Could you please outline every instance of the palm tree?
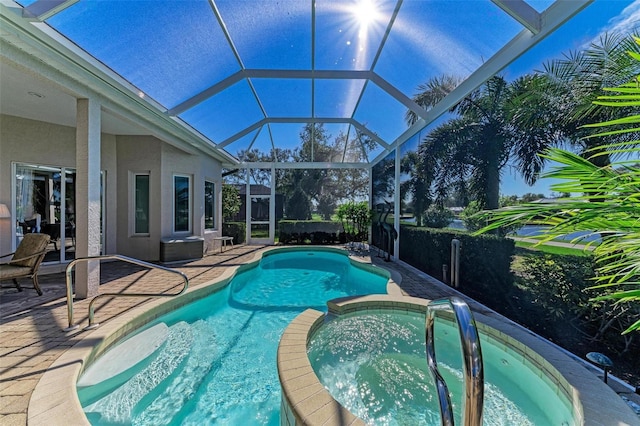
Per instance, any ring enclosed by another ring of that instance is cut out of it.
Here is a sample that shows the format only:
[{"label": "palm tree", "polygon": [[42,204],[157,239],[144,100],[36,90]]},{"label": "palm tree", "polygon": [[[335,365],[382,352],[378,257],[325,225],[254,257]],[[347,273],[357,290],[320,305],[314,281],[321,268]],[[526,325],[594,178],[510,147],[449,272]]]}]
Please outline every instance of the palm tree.
[{"label": "palm tree", "polygon": [[537,155],[552,147],[569,146],[598,166],[608,165],[612,159],[603,151],[601,155],[593,156],[600,146],[615,143],[632,143],[639,138],[629,133],[612,134],[585,138],[590,132],[583,126],[588,123],[609,121],[628,115],[631,107],[615,108],[606,108],[594,101],[605,87],[614,87],[629,81],[640,72],[640,63],[634,61],[628,53],[640,54],[640,46],[635,43],[633,35],[605,34],[584,50],[567,54],[564,58],[545,63],[543,72],[523,77],[513,85],[517,95],[512,98],[513,124],[515,129],[524,129],[515,150],[518,166],[527,182],[533,184],[548,159]]},{"label": "palm tree", "polygon": [[[493,209],[498,208],[500,179],[502,169],[507,163],[516,139],[512,127],[509,122],[511,116],[509,99],[513,90],[503,77],[495,76],[454,106],[453,111],[459,115],[439,126],[427,135],[419,147],[420,161],[429,165],[429,169],[434,171],[435,196],[444,198],[452,187],[465,188],[484,208]],[[427,109],[453,89],[456,80],[450,77],[440,77],[420,87],[429,91],[415,95],[414,100]],[[415,119],[412,113],[407,113],[407,120],[410,125]],[[413,177],[417,179],[418,172]]]},{"label": "palm tree", "polygon": [[[601,116],[618,116],[618,114],[608,113],[604,109],[627,111],[631,106],[635,111],[622,117],[595,124],[583,126],[582,131],[590,131],[594,128],[602,129],[597,133],[586,137],[586,139],[620,137],[617,143],[599,146],[584,153],[588,158],[556,148],[551,149],[545,157],[558,163],[558,167],[542,176],[562,180],[551,187],[554,191],[584,194],[580,196],[562,199],[552,204],[524,204],[486,213],[491,223],[479,233],[507,225],[519,225],[530,223],[551,226],[545,233],[543,242],[579,231],[599,234],[602,242],[593,249],[598,265],[597,287],[605,293],[595,300],[614,300],[620,303],[638,303],[640,299],[640,168],[637,163],[640,152],[638,133],[640,118],[636,108],[640,105],[640,75],[636,75],[627,83],[606,91],[614,94],[597,97],[593,104],[602,109]],[[640,319],[636,319],[624,333],[640,329]],[[628,55],[640,65],[640,53],[631,50]],[[599,156],[613,160],[609,165],[597,165]],[[619,154],[628,154],[632,159],[620,159]],[[640,46],[640,38],[635,38],[635,42]]]},{"label": "palm tree", "polygon": [[[610,143],[633,144],[636,136],[626,133],[620,133],[584,138],[586,132],[582,126],[592,121],[610,121],[629,112],[628,107],[612,111],[592,102],[606,85],[623,83],[640,72],[640,66],[631,60],[627,52],[640,53],[640,47],[633,42],[633,37],[606,34],[584,51],[570,54],[563,59],[546,63],[544,72],[526,75],[508,84],[502,77],[494,77],[453,107],[452,111],[459,116],[434,129],[422,142],[419,151],[420,162],[429,162],[435,171],[433,196],[438,197],[447,193],[452,187],[468,189],[471,198],[475,198],[484,209],[496,209],[499,204],[499,186],[502,169],[511,159],[528,184],[535,183],[548,158],[538,155],[551,147],[568,143],[583,153],[594,153],[597,147]],[[413,100],[427,110],[441,100],[456,87],[460,80],[450,76],[440,76],[419,87],[420,91]],[[588,158],[597,165],[607,165],[611,160],[606,151]],[[405,115],[409,125],[417,121],[416,114],[410,111]],[[412,183],[420,185],[418,173],[414,173]],[[434,160],[430,156],[441,156]]]}]

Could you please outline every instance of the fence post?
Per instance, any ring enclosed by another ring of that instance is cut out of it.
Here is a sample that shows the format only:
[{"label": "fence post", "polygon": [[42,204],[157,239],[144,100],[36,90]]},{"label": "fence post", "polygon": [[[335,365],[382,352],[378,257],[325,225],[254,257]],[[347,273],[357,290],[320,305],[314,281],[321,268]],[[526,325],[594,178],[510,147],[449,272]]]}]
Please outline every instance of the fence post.
[{"label": "fence post", "polygon": [[460,241],[457,239],[452,239],[451,244],[451,284],[454,288],[458,288],[459,284],[459,271],[460,249]]}]

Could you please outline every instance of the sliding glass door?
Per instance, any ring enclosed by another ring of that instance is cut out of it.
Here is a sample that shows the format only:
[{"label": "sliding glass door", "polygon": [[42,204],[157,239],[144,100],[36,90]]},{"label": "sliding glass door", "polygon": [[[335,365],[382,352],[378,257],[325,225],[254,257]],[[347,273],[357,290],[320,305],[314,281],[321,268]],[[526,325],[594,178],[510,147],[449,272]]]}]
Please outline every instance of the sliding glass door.
[{"label": "sliding glass door", "polygon": [[75,169],[69,168],[28,164],[14,163],[14,189],[15,193],[13,209],[13,215],[15,219],[15,245],[18,245],[26,233],[37,232],[48,234],[51,239],[44,262],[64,262],[75,258],[76,232],[76,174]]}]

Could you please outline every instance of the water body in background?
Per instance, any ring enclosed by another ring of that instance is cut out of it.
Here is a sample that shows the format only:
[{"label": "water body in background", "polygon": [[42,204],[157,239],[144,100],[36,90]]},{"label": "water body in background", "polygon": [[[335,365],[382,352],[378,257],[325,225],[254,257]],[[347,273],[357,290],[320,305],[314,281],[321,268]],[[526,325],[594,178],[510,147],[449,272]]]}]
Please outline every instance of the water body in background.
[{"label": "water body in background", "polygon": [[[545,229],[548,229],[549,227],[533,225],[526,225],[509,235],[524,238],[531,238],[540,236],[544,234]],[[590,232],[584,231],[568,234],[563,237],[559,237],[553,240],[556,241],[570,242],[576,238],[583,237],[576,243],[586,243],[600,240],[600,236],[597,234],[590,235]],[[454,219],[448,226],[447,228],[455,230],[466,230],[466,227],[461,219]],[[401,222],[411,223],[415,223],[415,218],[403,218]]]},{"label": "water body in background", "polygon": [[[531,225],[526,225],[516,231],[511,235],[524,238],[544,235],[544,231],[550,227]],[[593,241],[599,241],[601,237],[597,234],[589,235],[591,233],[584,231],[569,234],[561,238],[556,238],[555,241],[571,241],[576,238],[581,237],[583,238],[579,242],[585,243]],[[466,230],[463,221],[459,219],[455,219],[449,224],[448,228],[459,230]]]},{"label": "water body in background", "polygon": [[[579,243],[586,243],[594,241],[599,241],[601,237],[597,234],[592,234],[586,231],[581,231],[565,235],[565,236],[553,239],[556,241],[571,241],[577,238],[580,238]],[[520,237],[533,237],[537,236],[544,235],[544,231],[549,227],[530,225],[526,225],[515,232],[514,235]]]}]

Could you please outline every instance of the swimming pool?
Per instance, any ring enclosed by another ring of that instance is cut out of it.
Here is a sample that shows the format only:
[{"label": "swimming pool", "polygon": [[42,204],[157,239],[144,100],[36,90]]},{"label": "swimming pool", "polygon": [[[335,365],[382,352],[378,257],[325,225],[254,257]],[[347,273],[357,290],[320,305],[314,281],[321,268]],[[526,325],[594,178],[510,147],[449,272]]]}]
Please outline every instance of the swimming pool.
[{"label": "swimming pool", "polygon": [[[308,347],[309,360],[320,381],[334,398],[350,411],[368,424],[383,425],[440,425],[440,415],[437,392],[425,357],[425,313],[402,310],[376,310],[371,308],[363,311],[341,316],[325,323],[312,335]],[[544,372],[524,363],[523,356],[497,340],[484,327],[479,329],[483,356],[485,378],[483,420],[484,426],[511,425],[527,426],[544,425],[575,425],[571,402],[559,389],[558,385],[544,378]],[[451,320],[437,318],[435,330],[435,344],[439,369],[448,386],[454,408],[455,424],[462,424],[461,408],[463,404],[464,388],[460,342],[457,329]]]},{"label": "swimming pool", "polygon": [[[276,351],[282,332],[293,318],[309,307],[325,310],[328,299],[359,294],[385,293],[389,275],[381,270],[371,271],[355,266],[345,253],[337,250],[279,250],[266,254],[256,267],[240,272],[229,285],[208,296],[161,317],[146,326],[144,331],[151,330],[157,350],[142,356],[140,361],[95,384],[86,377],[92,374],[90,365],[79,379],[78,393],[84,412],[93,425],[107,424],[251,424],[280,425],[280,391],[276,365]],[[97,360],[93,365],[104,371]],[[100,359],[109,358],[108,352]],[[92,386],[79,386],[87,382]]]}]

